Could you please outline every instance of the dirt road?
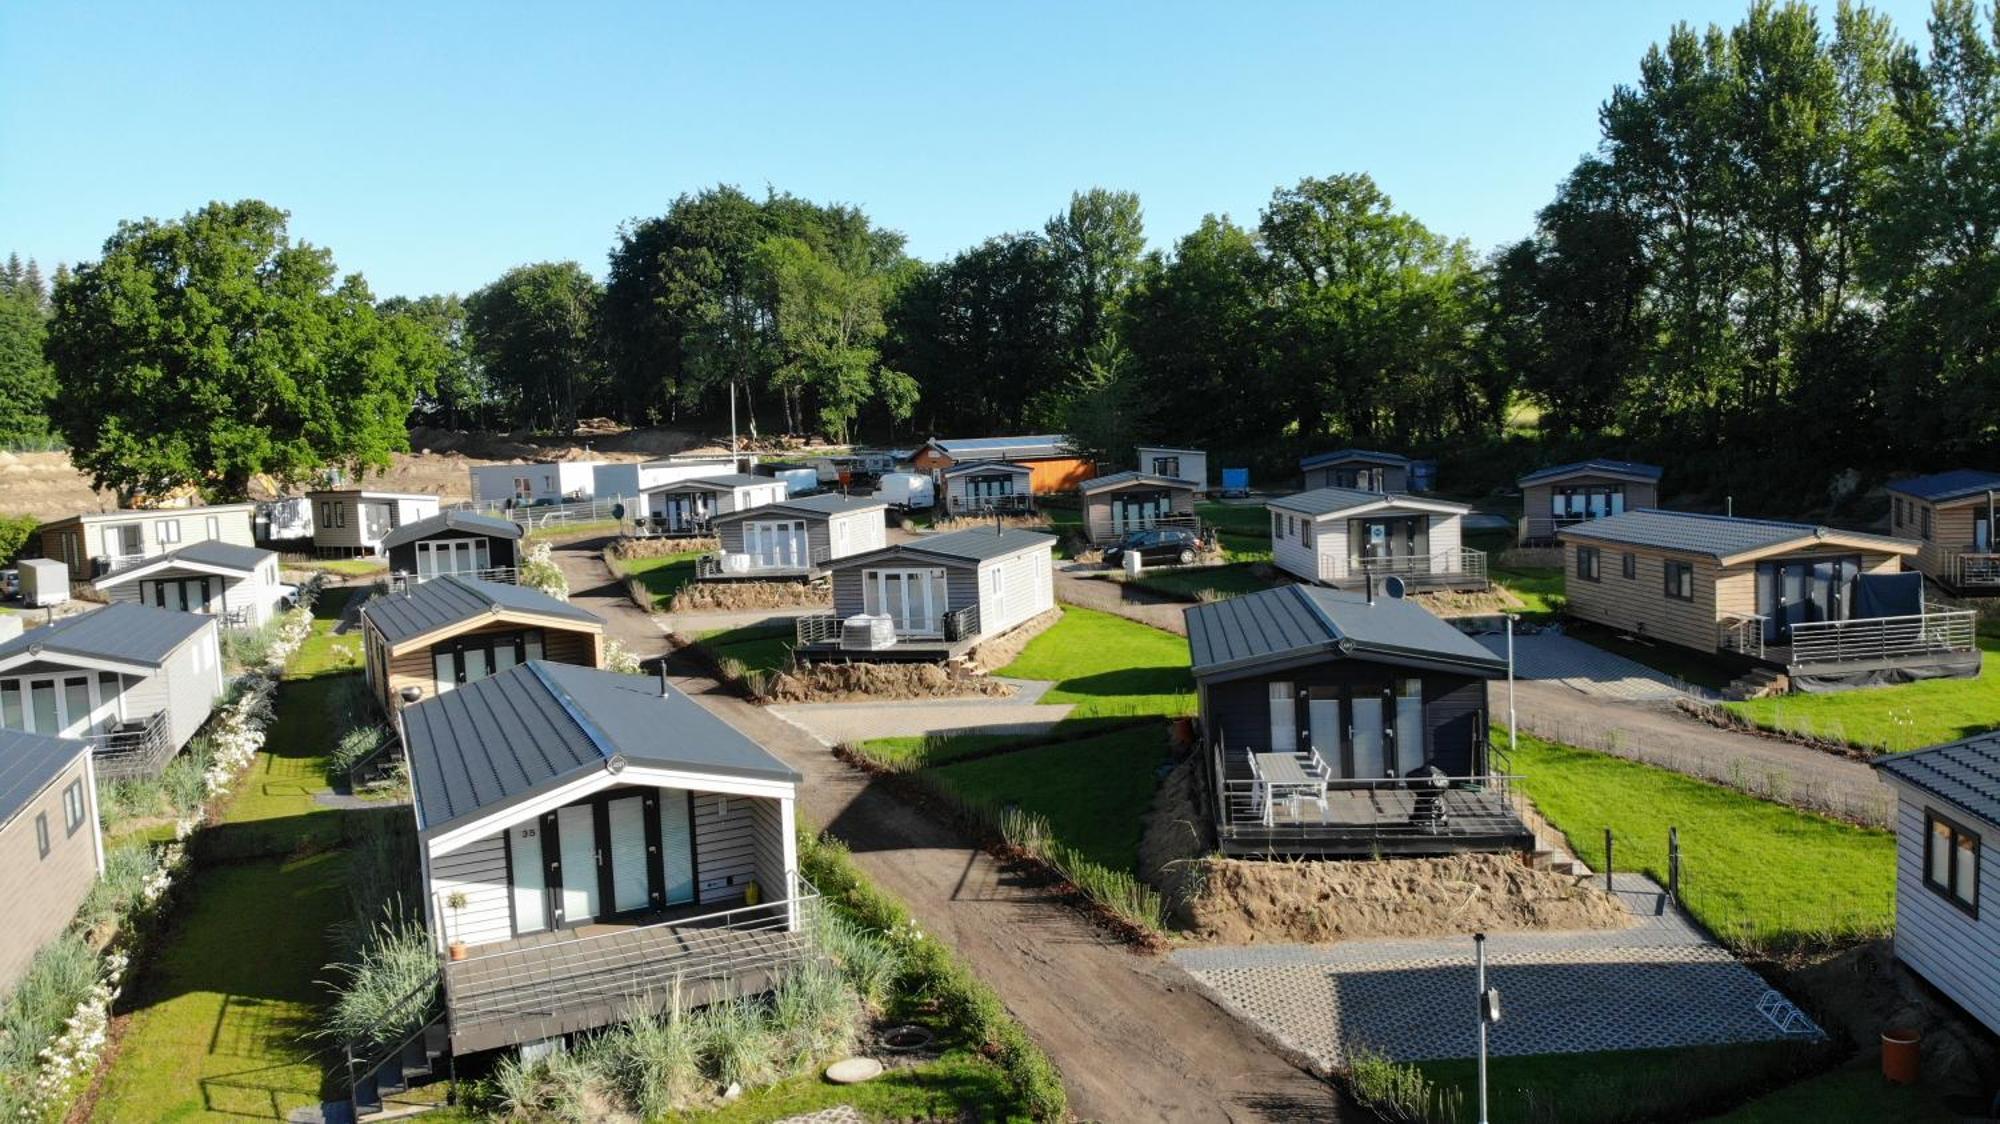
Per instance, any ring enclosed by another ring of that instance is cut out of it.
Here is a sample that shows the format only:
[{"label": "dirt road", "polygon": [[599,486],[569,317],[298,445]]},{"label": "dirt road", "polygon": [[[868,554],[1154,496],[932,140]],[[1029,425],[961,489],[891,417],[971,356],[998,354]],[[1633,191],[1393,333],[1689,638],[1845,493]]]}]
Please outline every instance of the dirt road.
[{"label": "dirt road", "polygon": [[[1191,978],[1165,958],[1140,955],[1111,940],[1070,908],[836,758],[809,736],[753,705],[719,691],[713,681],[677,666],[676,685],[804,773],[801,800],[806,815],[847,843],[870,878],[905,902],[926,932],[950,943],[995,990],[1060,1068],[1069,1090],[1072,1111],[1082,1119],[1113,1121],[1320,1121],[1369,1119],[1325,1084],[1295,1066],[1201,994]],[[664,639],[654,619],[632,607],[598,557],[599,542],[567,545],[556,553],[572,587],[572,601],[606,618],[611,635],[647,657],[664,651]]]},{"label": "dirt road", "polygon": [[1058,563],[1055,573],[1054,591],[1058,601],[1120,615],[1181,636],[1186,636],[1184,613],[1188,603],[1173,600],[1144,589],[1107,579],[1083,577],[1064,569],[1064,564]]}]

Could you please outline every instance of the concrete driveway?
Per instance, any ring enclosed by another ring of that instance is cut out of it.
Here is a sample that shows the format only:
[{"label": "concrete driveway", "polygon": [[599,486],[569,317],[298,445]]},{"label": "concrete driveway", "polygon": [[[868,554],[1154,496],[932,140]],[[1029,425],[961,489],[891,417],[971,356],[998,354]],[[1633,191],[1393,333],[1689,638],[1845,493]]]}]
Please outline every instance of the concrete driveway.
[{"label": "concrete driveway", "polygon": [[1005,680],[1015,685],[1017,694],[1006,698],[971,698],[882,702],[786,704],[768,707],[769,711],[812,735],[815,739],[828,746],[891,737],[907,737],[956,732],[974,732],[994,734],[1045,734],[1072,712],[1073,704],[1039,704],[1039,699],[1053,685],[1045,681]]},{"label": "concrete driveway", "polygon": [[[1713,694],[1637,662],[1560,633],[1546,632],[1515,636],[1514,646],[1516,675],[1523,679],[1557,682],[1592,697],[1629,702],[1661,702],[1683,697],[1710,698]],[[1476,639],[1497,655],[1505,657],[1506,643],[1503,634],[1480,635]]]}]

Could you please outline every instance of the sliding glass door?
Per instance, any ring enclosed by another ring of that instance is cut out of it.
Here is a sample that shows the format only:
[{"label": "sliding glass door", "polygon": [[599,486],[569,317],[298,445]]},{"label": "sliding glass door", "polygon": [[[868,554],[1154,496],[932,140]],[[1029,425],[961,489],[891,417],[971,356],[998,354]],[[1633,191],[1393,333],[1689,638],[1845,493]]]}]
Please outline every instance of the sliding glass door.
[{"label": "sliding glass door", "polygon": [[1764,641],[1768,644],[1790,644],[1792,627],[1802,623],[1845,620],[1850,616],[1854,584],[1861,571],[1859,555],[1759,562],[1755,578],[1757,611],[1765,618]]}]

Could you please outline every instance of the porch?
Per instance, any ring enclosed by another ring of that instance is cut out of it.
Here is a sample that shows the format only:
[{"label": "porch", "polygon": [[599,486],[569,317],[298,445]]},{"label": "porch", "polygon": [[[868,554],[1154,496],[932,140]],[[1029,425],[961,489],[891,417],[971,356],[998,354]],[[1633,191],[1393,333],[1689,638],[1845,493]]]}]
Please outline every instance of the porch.
[{"label": "porch", "polygon": [[1985,594],[2000,593],[2000,553],[1996,553],[1967,549],[1950,552],[1946,560],[1945,573],[1939,576],[1956,592]]},{"label": "porch", "polygon": [[796,618],[794,652],[803,659],[821,659],[842,656],[860,656],[879,661],[940,662],[962,657],[980,638],[980,609],[976,603],[939,615],[935,626],[899,627],[893,618],[882,614],[843,618],[836,614],[823,614]]},{"label": "porch", "polygon": [[400,593],[423,582],[447,576],[456,576],[474,580],[513,585],[518,583],[518,568],[509,566],[458,570],[445,570],[426,573],[392,572],[386,580],[388,593]]},{"label": "porch", "polygon": [[1980,659],[1976,638],[1976,610],[1948,610],[1906,615],[1794,622],[1783,632],[1784,641],[1773,641],[1769,618],[1761,614],[1734,615],[1719,622],[1718,649],[1783,667],[1794,677],[1860,676],[1897,670],[1946,674],[1967,666],[1976,674]]},{"label": "porch", "polygon": [[948,495],[946,504],[948,514],[954,517],[986,516],[995,514],[1010,515],[1028,515],[1034,512],[1033,495],[1026,493],[1007,493],[991,495]]},{"label": "porch", "polygon": [[822,572],[821,567],[829,558],[825,549],[810,549],[804,552],[788,551],[760,553],[717,551],[696,558],[696,581],[764,580],[819,577]]},{"label": "porch", "polygon": [[1516,807],[1511,775],[1500,773],[1454,777],[1436,771],[1427,776],[1379,779],[1339,778],[1315,753],[1254,753],[1213,747],[1218,839],[1224,854],[1235,856],[1347,857],[1386,854],[1431,854],[1532,849],[1535,837]]},{"label": "porch", "polygon": [[623,1020],[637,1004],[660,1010],[676,1000],[688,1007],[767,990],[786,969],[812,957],[819,895],[801,878],[797,897],[719,911],[698,905],[652,914],[628,924],[594,924],[531,935],[475,947],[463,961],[445,961],[442,972],[446,1013],[453,1052],[463,1055],[603,1027]]},{"label": "porch", "polygon": [[1338,588],[1358,588],[1371,578],[1377,581],[1389,576],[1398,577],[1413,589],[1442,589],[1458,591],[1483,591],[1489,587],[1485,552],[1468,548],[1455,548],[1419,555],[1392,557],[1353,556],[1348,559],[1344,575],[1329,583]]},{"label": "porch", "polygon": [[94,768],[101,781],[153,777],[160,774],[178,750],[169,732],[169,713],[163,709],[141,719],[114,722],[103,732],[83,736],[82,740],[92,747]]}]

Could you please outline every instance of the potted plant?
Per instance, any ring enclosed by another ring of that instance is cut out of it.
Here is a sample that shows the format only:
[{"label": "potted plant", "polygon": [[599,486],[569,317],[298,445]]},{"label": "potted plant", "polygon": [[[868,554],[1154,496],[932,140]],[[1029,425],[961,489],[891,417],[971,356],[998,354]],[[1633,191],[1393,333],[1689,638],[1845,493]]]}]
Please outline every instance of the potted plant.
[{"label": "potted plant", "polygon": [[454,890],[445,899],[446,908],[451,912],[453,920],[450,926],[451,937],[448,943],[448,954],[451,961],[465,960],[468,948],[458,934],[459,926],[456,920],[457,915],[468,903],[467,895],[462,891]]}]

